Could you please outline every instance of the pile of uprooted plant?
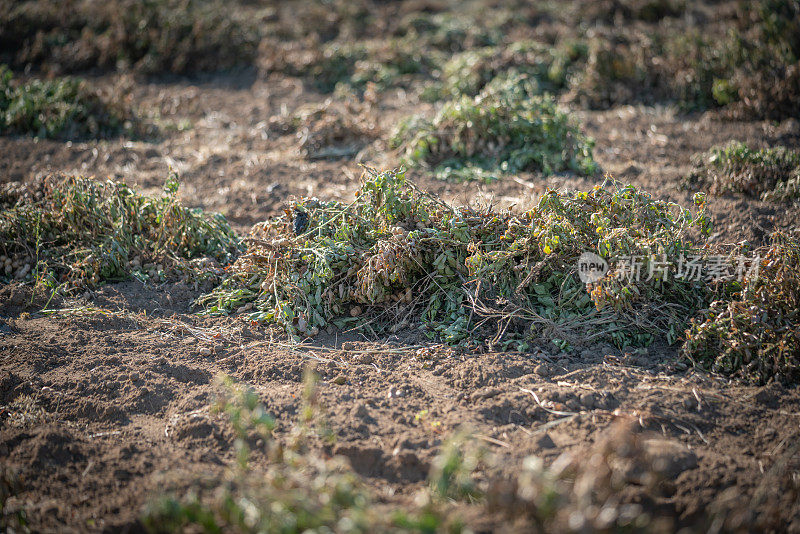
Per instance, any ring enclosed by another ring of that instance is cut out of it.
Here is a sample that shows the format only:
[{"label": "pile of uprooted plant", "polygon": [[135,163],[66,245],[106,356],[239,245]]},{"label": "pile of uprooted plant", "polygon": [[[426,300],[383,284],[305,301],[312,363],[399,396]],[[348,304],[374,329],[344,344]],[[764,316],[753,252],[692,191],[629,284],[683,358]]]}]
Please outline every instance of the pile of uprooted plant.
[{"label": "pile of uprooted plant", "polygon": [[743,143],[734,141],[725,146],[715,147],[705,153],[696,155],[694,159],[694,169],[684,180],[684,187],[688,189],[702,188],[713,194],[737,194],[760,198],[765,201],[791,201],[800,198],[800,152],[782,146],[760,149],[752,149]]},{"label": "pile of uprooted plant", "polygon": [[[420,81],[434,100],[476,95],[497,74],[514,72],[535,77],[540,91],[564,95],[569,101],[592,108],[639,102],[673,102],[692,109],[724,108],[732,116],[778,119],[798,114],[800,4],[795,0],[761,0],[711,8],[676,0],[621,2],[525,3],[503,6],[478,0],[461,2],[396,2],[327,0],[272,2],[200,0],[116,0],[112,2],[27,0],[0,4],[0,60],[19,70],[29,68],[54,74],[95,70],[182,74],[247,67],[301,77],[323,93],[338,89],[362,92],[372,83],[378,88],[409,87]],[[617,20],[634,21],[635,30],[618,28]]]},{"label": "pile of uprooted plant", "polygon": [[692,229],[702,230],[706,222],[704,212],[694,214],[675,205],[658,201],[631,187],[599,186],[588,192],[562,194],[551,191],[543,196],[538,206],[524,213],[498,212],[492,209],[455,208],[417,189],[401,171],[369,171],[355,201],[349,204],[304,199],[292,204],[287,216],[256,225],[246,240],[249,250],[232,266],[231,274],[218,289],[200,300],[213,312],[234,309],[249,301],[256,304],[251,319],[280,323],[291,333],[311,335],[332,323],[342,328],[352,324],[376,332],[400,325],[419,327],[426,336],[469,346],[480,342],[525,348],[527,340],[544,335],[567,342],[607,337],[621,344],[644,343],[657,334],[679,335],[676,320],[693,312],[699,284],[667,279],[633,288],[611,279],[592,288],[591,294],[575,275],[577,259],[585,250],[609,256],[624,254],[678,254],[696,249],[697,244],[689,238]]},{"label": "pile of uprooted plant", "polygon": [[179,183],[176,174],[170,174],[161,196],[149,197],[136,192],[122,183],[72,176],[50,175],[30,185],[7,184],[0,193],[0,268],[7,279],[25,280],[53,289],[64,289],[135,277],[143,281],[161,281],[170,273],[199,274],[212,262],[228,263],[239,250],[239,242],[223,217],[210,215],[183,206],[177,196]]},{"label": "pile of uprooted plant", "polygon": [[[251,320],[281,324],[293,337],[313,336],[332,325],[376,334],[410,329],[418,335],[473,349],[480,346],[525,350],[536,340],[548,339],[563,349],[602,338],[619,346],[646,345],[655,339],[684,340],[689,317],[697,317],[684,348],[685,355],[704,367],[762,382],[773,376],[791,380],[797,379],[798,340],[793,307],[799,295],[790,280],[797,280],[797,240],[777,235],[774,244],[760,251],[712,249],[704,239],[710,229],[702,195],[697,194],[695,211],[655,199],[637,189],[609,181],[586,192],[547,192],[533,209],[522,213],[452,206],[418,189],[401,171],[368,171],[354,202],[348,204],[304,198],[293,203],[284,216],[256,225],[245,240],[249,249],[233,264],[221,286],[198,300],[211,313],[228,313],[252,302]],[[750,304],[776,318],[754,330],[737,321],[736,328],[725,329],[718,302]],[[728,275],[712,279],[678,276],[664,267],[668,258],[729,265]],[[576,275],[578,257],[590,251],[612,261],[609,276],[585,286]],[[780,278],[758,278],[758,262],[768,259],[763,269],[780,269]],[[736,262],[745,253],[759,259],[735,276]],[[637,274],[614,259],[638,257]],[[702,320],[718,326],[700,328]]]},{"label": "pile of uprooted plant", "polygon": [[136,114],[124,103],[122,98],[113,98],[100,92],[85,81],[72,78],[59,78],[52,80],[32,80],[22,83],[15,82],[13,74],[5,65],[0,64],[0,134],[30,134],[39,137],[62,138],[105,137],[123,133],[136,134],[138,127]]},{"label": "pile of uprooted plant", "polygon": [[[293,201],[283,215],[255,226],[241,242],[222,217],[183,207],[177,197],[177,176],[170,176],[162,196],[150,199],[121,184],[82,178],[52,176],[33,186],[7,187],[0,198],[1,276],[35,283],[56,291],[134,277],[146,283],[180,277],[211,280],[218,285],[197,300],[208,315],[227,314],[247,309],[248,320],[277,324],[298,341],[330,328],[354,328],[371,335],[401,333],[412,340],[429,339],[471,349],[529,350],[534,344],[551,343],[563,350],[604,339],[620,347],[646,345],[657,339],[682,343],[684,357],[705,368],[760,383],[775,378],[791,382],[799,379],[800,242],[794,237],[776,233],[771,245],[750,251],[744,243],[735,247],[711,246],[706,240],[710,227],[703,194],[696,194],[694,209],[687,209],[609,179],[588,191],[546,192],[535,207],[523,212],[475,207],[454,207],[416,187],[401,170],[379,172],[368,168],[354,201],[346,203],[305,198]],[[578,258],[589,251],[609,261],[607,276],[585,285],[577,275]],[[715,277],[699,276],[701,266],[713,267]],[[672,271],[671,261],[685,272]]]},{"label": "pile of uprooted plant", "polygon": [[526,75],[513,74],[494,78],[475,98],[465,96],[446,103],[431,121],[419,116],[411,117],[400,123],[391,141],[392,145],[403,148],[405,161],[410,165],[432,167],[438,178],[462,180],[477,178],[491,179],[502,173],[516,173],[522,171],[541,171],[547,174],[568,170],[587,175],[595,174],[599,169],[592,156],[593,141],[585,136],[568,113],[559,109],[552,97],[540,95],[535,80]]},{"label": "pile of uprooted plant", "polygon": [[57,3],[35,0],[20,1],[0,5],[0,57],[15,68],[24,69],[29,64],[49,73],[76,72],[91,70],[128,70],[141,73],[184,73],[225,69],[250,64],[255,56],[259,40],[258,25],[262,15],[256,10],[230,9],[224,1],[168,0],[99,2],[72,0]]}]

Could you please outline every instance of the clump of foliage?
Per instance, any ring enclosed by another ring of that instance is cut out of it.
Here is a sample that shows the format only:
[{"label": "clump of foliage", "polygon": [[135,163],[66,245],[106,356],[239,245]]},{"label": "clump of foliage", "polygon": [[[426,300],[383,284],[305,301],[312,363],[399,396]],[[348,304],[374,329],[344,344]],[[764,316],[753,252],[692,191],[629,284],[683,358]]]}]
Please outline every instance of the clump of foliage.
[{"label": "clump of foliage", "polygon": [[595,286],[590,294],[574,274],[578,256],[591,250],[607,258],[627,254],[667,254],[674,257],[693,246],[688,233],[708,224],[702,211],[697,216],[673,204],[657,201],[632,187],[600,186],[588,192],[565,193],[547,192],[534,209],[518,214],[468,208],[454,208],[416,189],[400,171],[369,171],[355,201],[350,204],[303,199],[293,203],[287,215],[255,226],[248,237],[248,251],[236,261],[221,286],[198,301],[212,313],[225,313],[251,301],[256,305],[250,319],[281,324],[292,334],[313,335],[331,323],[341,327],[355,325],[372,332],[404,325],[418,327],[427,336],[455,344],[499,343],[527,346],[528,341],[543,335],[563,340],[572,339],[579,330],[584,339],[608,338],[620,345],[647,343],[653,336],[664,335],[675,339],[692,310],[701,304],[698,294],[701,283],[670,279],[639,283],[611,279]]},{"label": "clump of foliage", "polygon": [[278,72],[307,79],[312,87],[324,93],[352,91],[363,92],[370,83],[377,89],[384,89],[400,84],[408,78],[428,71],[433,68],[434,60],[426,54],[421,53],[418,46],[411,41],[393,39],[386,41],[331,42],[324,45],[316,43],[306,46],[274,40],[266,40],[262,45],[261,68],[268,72]]},{"label": "clump of foliage", "polygon": [[449,168],[458,169],[471,166],[511,173],[523,171],[541,171],[546,174],[568,170],[587,175],[595,174],[599,169],[592,156],[592,141],[582,133],[567,114],[559,109],[552,97],[539,95],[534,81],[525,76],[513,75],[506,78],[498,78],[484,88],[475,98],[463,97],[446,103],[431,121],[415,116],[402,122],[393,136],[392,145],[402,148],[405,160],[412,165],[423,165],[440,172]]},{"label": "clump of foliage", "polygon": [[663,98],[669,98],[688,109],[706,109],[729,105],[739,99],[736,88],[732,84],[734,73],[741,62],[740,54],[736,51],[737,36],[733,33],[726,35],[711,35],[698,31],[690,31],[680,35],[674,35],[650,42],[644,47],[646,56],[659,56],[663,59],[656,64],[651,61],[642,63],[646,72],[645,77],[649,86]]},{"label": "clump of foliage", "polygon": [[685,186],[693,188],[703,187],[713,194],[736,193],[768,200],[787,200],[800,197],[800,152],[783,147],[778,147],[754,150],[740,142],[733,142],[723,147],[715,147],[705,153],[697,155],[694,160],[694,170],[685,178]]},{"label": "clump of foliage", "polygon": [[[672,29],[629,35],[616,32],[601,36],[590,55],[589,69],[577,79],[574,89],[583,103],[592,107],[605,107],[613,104],[649,98],[673,101],[689,109],[726,108],[726,114],[743,117],[779,119],[798,115],[798,102],[800,43],[796,37],[800,32],[800,4],[795,0],[760,0],[755,2],[742,2],[734,17],[715,30],[676,32]],[[663,16],[674,16],[685,8],[680,2],[657,1],[653,2],[636,2],[637,6],[616,2],[613,10],[599,9],[605,15],[637,18],[635,10],[641,7],[643,18],[652,22]]]},{"label": "clump of foliage", "polygon": [[254,61],[260,37],[257,27],[257,17],[240,9],[231,9],[227,3],[217,0],[120,0],[113,2],[70,0],[58,2],[28,0],[21,2],[6,2],[0,9],[0,55],[14,66],[22,67],[31,64],[57,72],[72,72],[98,68],[103,70],[128,69],[144,73],[212,71],[250,64]]},{"label": "clump of foliage", "polygon": [[485,488],[481,488],[475,476],[475,472],[488,458],[486,451],[475,443],[468,432],[462,431],[445,440],[439,453],[433,460],[428,477],[430,487],[434,496],[443,499],[466,500],[476,500],[484,497]]},{"label": "clump of foliage", "polygon": [[558,92],[565,88],[576,67],[580,65],[585,58],[587,51],[586,45],[578,41],[566,41],[554,47],[535,41],[518,41],[505,46],[486,47],[468,51],[455,55],[443,65],[440,84],[427,89],[423,96],[428,99],[439,99],[443,97],[456,98],[462,95],[473,96],[479,93],[484,87],[498,76],[508,77],[511,73],[525,74],[536,86],[537,92]]},{"label": "clump of foliage", "polygon": [[507,45],[468,50],[454,56],[442,66],[440,80],[426,88],[422,94],[423,99],[434,100],[476,94],[497,76],[504,78],[515,72],[526,75],[534,82],[538,93],[565,94],[565,99],[591,109],[604,109],[619,104],[637,102],[674,101],[688,108],[704,108],[725,105],[738,99],[736,89],[730,82],[739,55],[728,38],[702,36],[690,31],[678,36],[640,33],[624,34],[615,30],[599,29],[589,38],[564,40],[555,45],[529,40],[515,42]]},{"label": "clump of foliage", "polygon": [[32,185],[20,187],[8,184],[0,195],[0,251],[3,257],[5,278],[30,279],[54,287],[61,285],[94,285],[106,280],[119,280],[131,277],[160,279],[168,269],[187,265],[190,260],[208,258],[225,263],[230,262],[239,250],[239,242],[222,215],[207,215],[200,210],[184,207],[177,197],[178,181],[176,174],[171,174],[165,185],[163,196],[151,198],[137,193],[124,184],[110,181],[103,182],[84,177],[51,175]]},{"label": "clump of foliage", "polygon": [[[512,72],[524,73],[535,79],[541,91],[566,94],[565,98],[586,107],[600,109],[626,103],[668,101],[691,110],[725,108],[724,114],[735,117],[780,119],[798,115],[798,90],[800,50],[796,36],[800,31],[800,5],[794,0],[765,0],[743,3],[732,17],[701,31],[688,27],[675,31],[676,22],[656,27],[656,23],[667,17],[678,17],[686,8],[685,2],[666,0],[620,2],[616,0],[552,12],[552,16],[573,24],[592,25],[592,32],[575,40],[558,42],[520,41],[504,45],[466,50],[444,63],[439,82],[431,85],[422,93],[424,98],[435,100],[463,95],[473,96],[493,78]],[[614,27],[619,18],[626,20],[641,20],[652,24],[647,31],[620,31]]]},{"label": "clump of foliage", "polygon": [[448,52],[459,52],[466,49],[498,45],[502,40],[503,36],[502,25],[510,15],[502,11],[492,10],[488,12],[484,10],[479,14],[471,14],[447,12],[433,14],[422,12],[414,12],[407,15],[400,21],[396,33],[414,42],[440,50]]},{"label": "clump of foliage", "polygon": [[[386,22],[376,10],[376,3],[371,0],[286,0],[281,2],[270,3],[270,9],[274,9],[273,26],[268,29],[283,41],[308,39],[321,43],[325,43],[337,40],[342,42],[355,41],[363,38],[384,35]],[[250,0],[244,0],[245,4]]]},{"label": "clump of foliage", "polygon": [[793,383],[800,381],[800,258],[800,239],[779,233],[773,235],[771,245],[753,252],[758,261],[757,269],[750,269],[741,281],[732,281],[730,298],[713,302],[710,308],[693,321],[686,335],[683,354],[697,365],[721,374],[738,377],[750,382],[762,384],[772,379]]},{"label": "clump of foliage", "polygon": [[61,78],[53,80],[34,80],[24,83],[14,83],[12,72],[4,65],[0,65],[0,134],[31,134],[41,137],[54,138],[97,137],[117,134],[126,126],[131,128],[132,113],[119,102],[108,102],[84,82],[69,78]]},{"label": "clump of foliage", "polygon": [[602,38],[595,38],[588,41],[586,59],[582,65],[579,74],[572,78],[567,98],[591,109],[604,109],[618,103],[634,102],[649,97],[644,94],[654,90],[658,76],[647,62],[647,53],[652,50],[651,45],[640,40],[631,43],[624,39],[617,39],[616,36],[607,35]]},{"label": "clump of foliage", "polygon": [[638,102],[651,103],[661,101],[672,102],[685,109],[692,110],[714,108],[730,104],[738,100],[738,93],[731,81],[741,61],[735,46],[736,39],[732,36],[710,35],[691,30],[682,33],[628,34],[613,30],[604,32],[587,41],[586,61],[571,79],[566,98],[590,109],[606,109],[619,104]]},{"label": "clump of foliage", "polygon": [[743,3],[740,19],[741,34],[735,33],[729,46],[737,62],[736,69],[730,79],[731,92],[736,96],[732,111],[734,115],[753,118],[781,119],[800,115],[800,20],[800,3],[796,0],[761,0],[757,2]]},{"label": "clump of foliage", "polygon": [[433,69],[438,61],[433,55],[421,52],[418,44],[411,40],[405,39],[396,41],[389,41],[378,46],[373,46],[367,58],[354,64],[353,72],[343,81],[343,85],[362,91],[369,84],[373,85],[375,89],[382,90],[399,85],[415,76],[428,72]]},{"label": "clump of foliage", "polygon": [[726,35],[702,35],[696,32],[667,39],[660,46],[664,60],[654,69],[662,80],[670,80],[664,87],[689,106],[699,108],[725,106],[727,114],[741,117],[779,119],[797,115],[800,110],[799,88],[800,72],[796,64],[800,59],[800,43],[796,37],[800,32],[800,4],[795,0],[762,0],[755,2],[743,2]]}]

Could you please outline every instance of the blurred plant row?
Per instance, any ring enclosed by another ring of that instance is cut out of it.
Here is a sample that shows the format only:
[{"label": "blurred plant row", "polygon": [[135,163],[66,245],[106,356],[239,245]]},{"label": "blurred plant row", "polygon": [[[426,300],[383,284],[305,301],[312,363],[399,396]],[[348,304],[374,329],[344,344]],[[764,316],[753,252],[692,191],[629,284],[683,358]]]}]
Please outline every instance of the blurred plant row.
[{"label": "blurred plant row", "polygon": [[76,79],[64,78],[53,80],[34,80],[24,83],[15,83],[12,74],[5,65],[0,65],[0,134],[33,134],[39,137],[59,138],[105,137],[125,132],[136,134],[136,120],[131,110],[120,97],[111,98],[94,89],[86,83]]},{"label": "blurred plant row", "polygon": [[[597,4],[577,2],[564,9],[551,2],[499,6],[479,0],[455,4],[345,2],[337,0],[316,1],[301,7],[295,2],[243,1],[228,5],[218,1],[164,0],[102,2],[77,0],[56,3],[30,0],[0,5],[0,58],[16,69],[27,68],[47,74],[117,70],[148,74],[228,70],[243,66],[303,78],[311,88],[324,93],[336,92],[336,102],[359,110],[357,114],[327,105],[274,127],[302,137],[302,153],[309,159],[351,157],[379,136],[378,117],[370,104],[391,89],[400,88],[420,99],[436,103],[435,111],[402,119],[386,137],[392,147],[398,148],[404,164],[423,168],[441,179],[490,181],[519,171],[597,173],[591,144],[567,109],[577,107],[602,108],[633,102],[671,102],[686,110],[717,108],[728,117],[783,119],[800,113],[800,4],[795,0],[769,0],[729,5],[712,22],[706,9],[673,0],[608,1]],[[89,82],[66,78],[14,80],[5,66],[0,74],[0,133],[68,138],[136,134],[143,126],[117,89],[98,91]],[[772,199],[793,198],[798,187],[796,178],[762,193]]]},{"label": "blurred plant row", "polygon": [[462,2],[385,2],[330,0],[275,2],[268,0],[238,0],[231,4],[215,0],[118,0],[114,2],[25,0],[0,6],[0,59],[19,69],[28,66],[55,73],[101,70],[131,70],[141,73],[187,73],[249,67],[304,77],[320,91],[329,92],[338,86],[362,91],[370,83],[381,89],[415,80],[425,85],[427,98],[473,96],[500,72],[515,70],[532,76],[542,92],[563,93],[566,99],[591,108],[641,101],[669,101],[693,109],[726,106],[732,115],[776,118],[797,115],[800,50],[800,4],[795,0],[734,1],[712,12],[694,4],[676,0],[649,0],[559,3],[519,1],[501,5],[485,0]]},{"label": "blurred plant row", "polygon": [[[142,525],[152,533],[187,532],[291,533],[308,532],[364,533],[368,532],[467,533],[480,529],[479,517],[529,532],[673,532],[679,527],[698,532],[721,527],[727,530],[759,530],[777,527],[781,520],[770,512],[758,512],[740,504],[745,497],[731,491],[708,510],[683,519],[661,501],[670,494],[668,464],[647,446],[647,437],[633,421],[617,420],[585,454],[564,453],[548,465],[534,455],[508,465],[508,460],[482,446],[465,428],[445,441],[430,466],[427,485],[408,501],[387,503],[350,468],[345,459],[325,454],[332,444],[325,429],[325,408],[319,400],[313,373],[306,373],[301,417],[279,436],[274,433],[276,423],[254,391],[226,380],[213,412],[223,417],[233,435],[236,460],[222,475],[196,479],[186,491],[169,491],[152,501],[142,516]],[[798,492],[790,480],[776,480],[776,491]],[[774,490],[767,495],[776,504],[782,498]]]}]

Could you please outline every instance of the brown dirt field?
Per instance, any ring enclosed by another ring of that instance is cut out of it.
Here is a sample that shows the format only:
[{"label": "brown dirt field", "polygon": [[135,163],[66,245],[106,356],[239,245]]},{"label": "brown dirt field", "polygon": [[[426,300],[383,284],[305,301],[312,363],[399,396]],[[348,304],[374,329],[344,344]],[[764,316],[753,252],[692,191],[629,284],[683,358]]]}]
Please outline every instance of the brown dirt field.
[{"label": "brown dirt field", "polygon": [[[796,441],[800,419],[800,393],[777,386],[754,388],[734,386],[695,373],[677,372],[668,363],[674,354],[669,348],[653,347],[641,354],[622,354],[608,346],[594,346],[569,359],[544,350],[531,354],[460,354],[446,348],[409,349],[400,344],[317,339],[317,343],[332,350],[281,350],[263,331],[253,330],[241,320],[199,319],[188,310],[193,292],[180,284],[153,289],[129,282],[104,289],[90,296],[92,304],[110,312],[86,317],[21,315],[22,309],[36,310],[23,290],[11,287],[2,291],[2,383],[3,400],[2,455],[20,471],[25,490],[15,498],[24,504],[36,531],[139,529],[136,522],[141,507],[167,484],[180,486],[181,479],[221,470],[232,459],[231,439],[219,417],[208,414],[215,395],[214,377],[223,373],[252,386],[279,421],[278,439],[297,417],[304,367],[311,363],[321,376],[320,397],[338,439],[330,453],[343,455],[386,502],[404,502],[423,484],[431,461],[443,439],[463,423],[491,441],[491,446],[510,469],[525,456],[535,453],[550,462],[563,452],[587,450],[618,417],[638,418],[643,429],[680,447],[682,452],[669,451],[673,485],[662,501],[686,522],[733,487],[740,502],[747,503],[759,489],[773,489],[769,470]],[[557,418],[538,406],[530,391],[579,415],[538,434],[535,428]],[[430,412],[421,423],[414,418],[423,410]],[[783,513],[797,514],[795,501]]]},{"label": "brown dirt field", "polygon": [[[11,502],[26,509],[34,532],[138,531],[141,508],[164,487],[177,487],[197,474],[220,472],[232,458],[232,438],[220,418],[209,413],[218,375],[227,374],[253,387],[277,419],[279,439],[297,417],[304,366],[312,365],[321,376],[320,396],[338,440],[329,452],[346,456],[384,503],[407,503],[421,486],[443,439],[465,423],[486,442],[510,469],[530,453],[551,462],[562,452],[587,450],[619,417],[632,417],[650,435],[667,440],[673,480],[660,502],[683,523],[725,500],[758,507],[757,495],[779,487],[770,470],[784,459],[797,474],[800,456],[786,456],[800,437],[800,391],[775,385],[759,388],[745,387],[675,365],[678,349],[661,345],[628,354],[606,345],[587,346],[569,358],[544,343],[532,353],[465,353],[442,347],[409,346],[404,336],[371,342],[351,334],[321,334],[313,343],[320,348],[288,349],[274,330],[248,324],[244,317],[202,318],[190,306],[203,290],[172,282],[152,287],[128,281],[85,293],[80,299],[49,304],[62,310],[86,303],[103,312],[41,315],[41,303],[18,284],[0,288],[0,457],[19,472],[23,490]],[[360,170],[355,159],[309,160],[301,152],[297,136],[273,131],[269,119],[310,103],[322,103],[328,96],[309,91],[298,80],[277,75],[260,78],[244,75],[179,81],[135,82],[133,102],[172,124],[190,123],[185,131],[165,129],[156,141],[117,140],[66,142],[0,136],[0,181],[27,181],[52,171],[118,178],[148,191],[159,190],[170,166],[182,176],[181,196],[188,205],[224,213],[239,232],[279,212],[292,195],[348,200],[357,187]],[[688,203],[692,194],[677,188],[693,154],[735,138],[757,147],[781,144],[800,149],[800,123],[792,118],[781,122],[720,120],[713,113],[684,115],[662,106],[624,106],[605,111],[578,111],[587,133],[596,139],[595,155],[603,169],[662,198]],[[527,206],[548,188],[590,187],[599,179],[527,175],[486,185],[445,183],[411,172],[417,184],[454,202]],[[798,230],[798,208],[729,196],[709,199],[719,242],[761,241],[775,229]],[[390,91],[370,106],[381,130],[388,131],[400,115],[430,107]],[[779,513],[776,530],[800,532],[800,505],[787,494],[771,500]],[[530,391],[578,415],[540,432],[539,425],[559,419],[539,406]],[[397,162],[381,140],[362,151],[364,161],[382,168]],[[99,85],[116,83],[115,75],[94,78]],[[429,414],[420,421],[414,417],[424,409]],[[493,523],[486,530],[510,529]]]}]

